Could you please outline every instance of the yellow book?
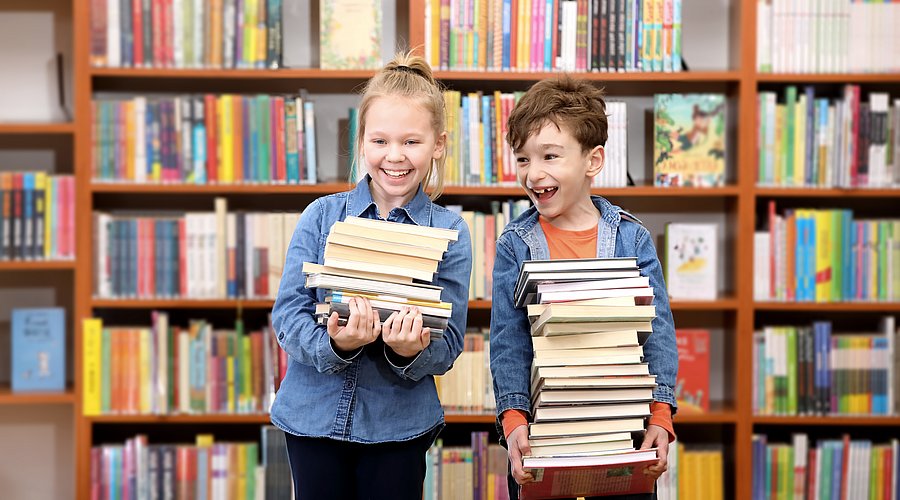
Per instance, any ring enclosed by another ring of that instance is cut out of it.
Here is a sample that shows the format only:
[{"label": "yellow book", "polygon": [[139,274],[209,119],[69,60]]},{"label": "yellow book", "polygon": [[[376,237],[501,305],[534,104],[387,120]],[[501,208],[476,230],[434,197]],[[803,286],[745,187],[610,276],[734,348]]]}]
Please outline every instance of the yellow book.
[{"label": "yellow book", "polygon": [[[430,64],[432,68],[437,69],[441,67],[440,54],[440,25],[442,14],[441,0],[428,0],[430,7],[431,16],[429,30],[430,28],[430,45],[427,49],[431,55],[430,60]],[[447,8],[449,18],[449,4]]]},{"label": "yellow book", "polygon": [[233,183],[234,179],[234,163],[233,146],[234,142],[233,127],[233,96],[226,94],[220,96],[217,102],[217,118],[219,125],[219,157],[221,160],[219,178],[219,183]]},{"label": "yellow book", "polygon": [[784,151],[782,136],[785,132],[784,127],[784,123],[785,105],[781,104],[777,104],[775,108],[775,141],[774,150],[773,181],[776,186],[784,185],[784,163],[783,159]]},{"label": "yellow book", "polygon": [[83,415],[88,416],[101,414],[102,354],[102,319],[91,318],[83,320],[83,375]]},{"label": "yellow book", "polygon": [[257,22],[258,0],[245,0],[244,7],[244,23],[242,27],[244,31],[243,49],[243,60],[247,65],[252,67],[255,63],[255,58],[257,42]]},{"label": "yellow book", "polygon": [[197,434],[195,439],[195,443],[197,447],[211,447],[214,443],[214,434]]},{"label": "yellow book", "polygon": [[832,240],[831,221],[831,216],[829,210],[812,210],[812,215],[815,219],[816,228],[815,243],[816,266],[815,285],[815,296],[816,302],[829,302],[831,299],[831,275],[832,271],[831,266]]},{"label": "yellow book", "polygon": [[139,411],[142,413],[149,413],[152,411],[151,394],[152,383],[150,371],[151,362],[150,355],[150,330],[142,327],[139,331],[139,344],[138,348],[139,366],[139,376],[140,384],[138,389],[139,393]]},{"label": "yellow book", "polygon": [[235,412],[235,391],[236,387],[235,384],[234,361],[234,355],[232,355],[227,357],[226,377],[227,397],[227,404],[228,412],[233,413]]},{"label": "yellow book", "polygon": [[530,0],[518,0],[517,32],[515,43],[516,43],[516,53],[515,70],[524,71],[528,70],[527,60],[528,53],[527,49],[527,36],[530,18]]},{"label": "yellow book", "polygon": [[246,453],[247,444],[241,443],[236,445],[237,447],[237,485],[236,490],[233,494],[235,499],[246,499],[246,490],[247,488],[246,484],[248,471],[247,470],[247,451]]},{"label": "yellow book", "polygon": [[135,106],[134,101],[130,100],[124,102],[125,120],[125,172],[124,174],[125,180],[135,180],[135,153],[136,149],[135,140]]}]

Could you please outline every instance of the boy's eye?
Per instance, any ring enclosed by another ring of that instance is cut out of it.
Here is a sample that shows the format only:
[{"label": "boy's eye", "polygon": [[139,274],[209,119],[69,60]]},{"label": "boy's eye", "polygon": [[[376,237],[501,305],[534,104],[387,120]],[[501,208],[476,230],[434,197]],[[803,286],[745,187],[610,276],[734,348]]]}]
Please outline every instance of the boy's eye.
[{"label": "boy's eye", "polygon": [[527,157],[517,157],[516,160],[517,163],[522,164],[528,163],[528,161],[529,161]]},{"label": "boy's eye", "polygon": [[545,161],[546,160],[552,160],[558,158],[558,155],[550,153],[549,153],[544,156]]}]

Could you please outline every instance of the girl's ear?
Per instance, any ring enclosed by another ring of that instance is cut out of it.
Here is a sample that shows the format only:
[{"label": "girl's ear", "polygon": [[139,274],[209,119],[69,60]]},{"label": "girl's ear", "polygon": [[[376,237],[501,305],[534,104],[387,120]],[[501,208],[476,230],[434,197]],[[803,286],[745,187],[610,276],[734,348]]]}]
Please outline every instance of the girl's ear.
[{"label": "girl's ear", "polygon": [[441,158],[444,154],[446,145],[447,136],[447,132],[441,132],[436,138],[434,150],[432,157],[436,160]]},{"label": "girl's ear", "polygon": [[588,158],[589,164],[586,173],[587,176],[593,178],[601,172],[605,161],[605,147],[598,145],[593,148],[589,153]]}]

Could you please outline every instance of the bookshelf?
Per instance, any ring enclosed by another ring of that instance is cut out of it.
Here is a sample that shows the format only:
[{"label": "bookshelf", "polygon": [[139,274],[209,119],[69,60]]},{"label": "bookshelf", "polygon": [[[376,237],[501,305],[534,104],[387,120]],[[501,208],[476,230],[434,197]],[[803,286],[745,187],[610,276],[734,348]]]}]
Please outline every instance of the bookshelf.
[{"label": "bookshelf", "polygon": [[[769,74],[756,71],[756,1],[733,0],[728,7],[727,68],[671,73],[590,73],[577,75],[603,84],[611,96],[651,96],[656,92],[701,91],[713,90],[727,93],[734,117],[728,185],[718,188],[656,188],[643,181],[632,187],[594,190],[618,203],[632,204],[661,215],[674,206],[699,206],[726,218],[726,259],[735,269],[726,276],[726,291],[720,299],[707,302],[673,301],[676,323],[687,317],[689,323],[720,327],[725,345],[725,401],[713,401],[710,413],[676,416],[677,431],[692,439],[711,434],[726,449],[725,497],[746,500],[751,497],[752,435],[760,427],[791,431],[807,427],[890,428],[900,426],[899,417],[778,417],[753,415],[748,395],[752,393],[752,331],[782,314],[803,316],[838,314],[865,317],[900,312],[900,303],[773,303],[753,301],[753,232],[759,226],[758,205],[770,199],[825,205],[839,197],[843,206],[871,203],[885,205],[900,195],[896,189],[833,189],[760,187],[756,186],[757,96],[761,86],[779,88],[792,84],[834,85],[853,83],[898,91],[900,76],[888,74]],[[101,183],[92,181],[91,101],[95,92],[292,92],[301,86],[314,93],[350,93],[375,72],[308,69],[152,69],[91,67],[89,62],[91,21],[90,2],[55,0],[71,11],[73,42],[74,122],[0,124],[0,145],[18,141],[71,141],[76,181],[77,228],[76,261],[0,262],[0,273],[69,273],[73,282],[72,319],[74,385],[63,394],[17,395],[0,386],[0,405],[66,405],[73,408],[76,498],[89,498],[90,447],[102,440],[108,427],[117,427],[114,435],[151,426],[257,426],[268,422],[267,415],[82,416],[81,320],[105,312],[171,310],[224,312],[239,309],[263,312],[271,308],[273,300],[155,300],[101,299],[92,297],[92,212],[96,207],[114,208],[134,197],[150,205],[195,203],[220,196],[254,202],[278,195],[278,208],[300,209],[286,202],[294,197],[301,206],[320,195],[346,190],[349,184],[336,182],[308,185],[210,185]],[[553,72],[436,71],[436,76],[451,88],[521,90]],[[519,188],[502,186],[447,186],[444,201],[483,208],[493,199],[524,198]],[[424,44],[424,0],[399,0],[398,26],[412,47]],[[493,416],[447,413],[447,423],[492,428]],[[480,326],[486,326],[491,302],[480,299],[469,304]]]}]

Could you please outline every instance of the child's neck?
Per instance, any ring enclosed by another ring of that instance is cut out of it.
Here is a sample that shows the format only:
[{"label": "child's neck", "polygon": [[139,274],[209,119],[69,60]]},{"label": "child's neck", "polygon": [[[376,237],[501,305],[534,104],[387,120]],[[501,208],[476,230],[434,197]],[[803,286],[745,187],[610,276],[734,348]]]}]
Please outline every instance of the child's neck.
[{"label": "child's neck", "polygon": [[397,196],[391,196],[383,192],[378,186],[370,185],[370,192],[380,217],[384,219],[387,219],[391,211],[395,208],[406,206],[415,196],[418,190],[408,193],[401,197]]},{"label": "child's neck", "polygon": [[588,196],[585,202],[572,207],[565,212],[553,217],[549,217],[541,215],[545,220],[556,228],[568,231],[578,231],[590,229],[597,226],[601,214]]}]

